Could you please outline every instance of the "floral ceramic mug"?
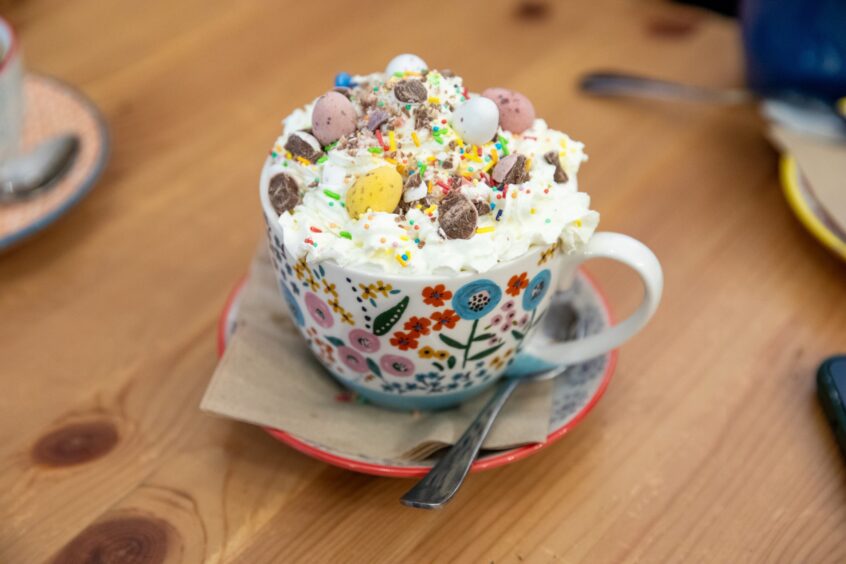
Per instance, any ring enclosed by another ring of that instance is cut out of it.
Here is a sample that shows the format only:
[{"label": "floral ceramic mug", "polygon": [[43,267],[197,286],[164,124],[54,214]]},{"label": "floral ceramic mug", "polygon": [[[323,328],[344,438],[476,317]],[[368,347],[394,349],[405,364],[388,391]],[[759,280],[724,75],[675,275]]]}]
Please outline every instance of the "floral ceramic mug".
[{"label": "floral ceramic mug", "polygon": [[[654,313],[662,291],[662,270],[653,253],[643,244],[627,236],[614,233],[595,233],[582,254],[564,254],[559,244],[537,249],[482,274],[469,273],[453,276],[399,276],[340,266],[331,262],[312,264],[291,254],[284,245],[284,235],[264,189],[261,193],[270,253],[279,287],[294,321],[315,356],[339,382],[374,403],[392,408],[429,410],[450,407],[480,393],[506,373],[518,375],[547,369],[556,365],[578,363],[612,350],[637,333]],[[555,289],[570,287],[578,264],[593,257],[612,258],[638,271],[646,289],[640,308],[625,321],[598,334],[577,341],[554,343],[534,331],[549,305]]]}]

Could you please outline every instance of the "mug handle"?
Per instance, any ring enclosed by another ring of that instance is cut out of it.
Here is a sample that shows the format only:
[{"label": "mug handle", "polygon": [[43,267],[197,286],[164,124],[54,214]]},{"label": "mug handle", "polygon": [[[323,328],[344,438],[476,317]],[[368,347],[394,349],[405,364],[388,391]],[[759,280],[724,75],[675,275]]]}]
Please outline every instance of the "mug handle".
[{"label": "mug handle", "polygon": [[[558,343],[544,343],[541,350],[535,351],[529,342],[526,352],[556,365],[564,364],[569,365],[583,362],[615,349],[639,332],[653,315],[660,301],[663,288],[663,273],[658,259],[648,247],[639,241],[629,236],[611,232],[600,232],[594,234],[588,243],[583,254],[576,258],[578,264],[593,258],[607,258],[623,263],[638,273],[644,285],[644,297],[636,311],[623,321],[596,334],[577,340]],[[571,268],[573,264],[569,262],[564,268]]]}]

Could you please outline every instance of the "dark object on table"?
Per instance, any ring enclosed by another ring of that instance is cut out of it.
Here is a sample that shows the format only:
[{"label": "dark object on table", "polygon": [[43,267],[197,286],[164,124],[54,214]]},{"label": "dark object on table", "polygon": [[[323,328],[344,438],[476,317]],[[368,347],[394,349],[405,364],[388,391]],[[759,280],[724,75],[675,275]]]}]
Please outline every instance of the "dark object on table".
[{"label": "dark object on table", "polygon": [[692,5],[702,7],[724,15],[734,17],[738,15],[740,0],[675,0],[675,3]]},{"label": "dark object on table", "polygon": [[817,376],[818,392],[819,399],[833,430],[842,452],[846,457],[846,355],[832,357],[824,361],[818,370]]},{"label": "dark object on table", "polygon": [[742,27],[748,87],[764,95],[781,95],[787,92],[799,92],[832,102],[846,95],[846,3],[842,0],[745,0],[741,6],[740,18]]}]

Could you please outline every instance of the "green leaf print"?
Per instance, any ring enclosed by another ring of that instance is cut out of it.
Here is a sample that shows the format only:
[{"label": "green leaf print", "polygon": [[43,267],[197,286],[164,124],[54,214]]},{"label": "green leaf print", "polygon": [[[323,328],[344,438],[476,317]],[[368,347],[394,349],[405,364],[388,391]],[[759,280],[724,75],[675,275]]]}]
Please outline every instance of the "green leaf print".
[{"label": "green leaf print", "polygon": [[439,334],[440,339],[447,345],[454,348],[463,349],[467,348],[465,344],[459,342],[443,334]]},{"label": "green leaf print", "polygon": [[366,358],[366,362],[371,371],[377,376],[381,378],[382,376],[381,371],[379,367],[371,358]]},{"label": "green leaf print", "polygon": [[387,334],[391,329],[401,318],[409,303],[409,297],[406,296],[394,306],[377,316],[374,321],[373,328],[373,333],[378,336]]},{"label": "green leaf print", "polygon": [[473,361],[479,360],[484,358],[492,354],[497,351],[501,347],[502,347],[504,343],[500,343],[500,344],[476,354],[469,358],[468,360]]},{"label": "green leaf print", "polygon": [[456,363],[456,359],[454,356],[450,356],[447,361],[447,364],[448,368],[452,369],[455,365]]}]

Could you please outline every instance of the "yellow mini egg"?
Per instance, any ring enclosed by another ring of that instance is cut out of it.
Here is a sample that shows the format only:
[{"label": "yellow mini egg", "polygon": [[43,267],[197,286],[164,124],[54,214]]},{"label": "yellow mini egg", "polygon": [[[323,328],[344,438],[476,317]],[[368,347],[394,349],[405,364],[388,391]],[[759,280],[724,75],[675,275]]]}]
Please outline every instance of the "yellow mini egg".
[{"label": "yellow mini egg", "polygon": [[380,212],[393,212],[396,208],[402,195],[403,179],[393,166],[382,166],[359,177],[348,191],[346,195],[346,204],[349,215],[356,219],[369,210]]}]

